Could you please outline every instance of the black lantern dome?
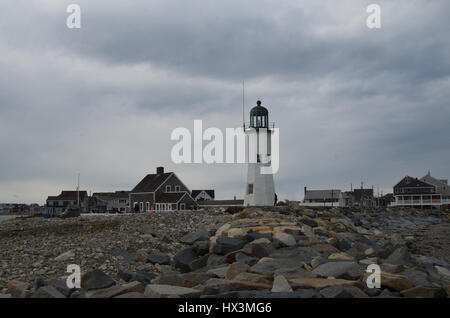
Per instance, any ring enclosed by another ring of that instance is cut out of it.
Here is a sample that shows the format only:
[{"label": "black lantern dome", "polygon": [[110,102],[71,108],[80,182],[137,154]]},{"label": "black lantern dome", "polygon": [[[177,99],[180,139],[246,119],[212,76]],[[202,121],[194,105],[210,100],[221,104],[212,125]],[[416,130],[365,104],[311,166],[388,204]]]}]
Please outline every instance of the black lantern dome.
[{"label": "black lantern dome", "polygon": [[257,128],[268,128],[268,111],[265,107],[261,106],[261,101],[257,100],[257,106],[253,107],[250,111],[250,127]]}]

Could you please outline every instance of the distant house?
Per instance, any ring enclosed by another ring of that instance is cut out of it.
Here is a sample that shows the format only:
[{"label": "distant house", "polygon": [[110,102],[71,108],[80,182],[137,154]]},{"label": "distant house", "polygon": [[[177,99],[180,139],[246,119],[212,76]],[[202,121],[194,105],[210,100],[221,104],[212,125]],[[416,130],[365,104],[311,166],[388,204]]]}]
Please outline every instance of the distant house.
[{"label": "distant house", "polygon": [[332,189],[328,190],[308,190],[307,187],[304,187],[304,199],[301,205],[306,206],[338,206],[341,193],[341,190]]},{"label": "distant house", "polygon": [[191,192],[177,176],[172,172],[165,173],[163,167],[158,167],[156,173],[157,174],[149,174],[142,179],[133,189],[129,194],[129,199],[131,210],[135,212],[165,211],[178,210],[192,210],[197,209],[198,205],[191,195]]},{"label": "distant house", "polygon": [[79,191],[79,197],[77,191],[62,191],[60,195],[56,196],[49,196],[46,201],[47,212],[61,213],[65,211],[67,207],[72,207],[77,206],[78,202],[78,196],[79,198],[79,203],[81,208],[83,212],[88,212],[89,199],[87,191]]},{"label": "distant house", "polygon": [[215,196],[215,191],[213,190],[192,190],[191,196],[195,201],[208,200],[214,200]]},{"label": "distant house", "polygon": [[376,206],[377,204],[377,198],[374,197],[374,192],[372,188],[367,189],[355,189],[351,191],[345,191],[341,193],[339,200],[339,206],[342,207],[363,206],[367,207]]},{"label": "distant house", "polygon": [[370,206],[374,206],[376,205],[376,201],[374,197],[374,192],[372,188],[368,188],[370,189],[354,189],[353,192],[353,205],[356,206],[362,206],[366,207]]},{"label": "distant house", "polygon": [[406,206],[429,207],[433,207],[450,206],[450,199],[448,189],[448,181],[441,179],[434,179],[429,173],[421,179],[415,178],[408,176],[405,177],[394,186],[394,195],[395,201],[390,205],[395,206]]},{"label": "distant house", "polygon": [[94,193],[93,196],[97,198],[100,206],[104,205],[104,211],[113,211],[123,213],[130,212],[129,195],[130,191],[117,191],[115,192]]}]

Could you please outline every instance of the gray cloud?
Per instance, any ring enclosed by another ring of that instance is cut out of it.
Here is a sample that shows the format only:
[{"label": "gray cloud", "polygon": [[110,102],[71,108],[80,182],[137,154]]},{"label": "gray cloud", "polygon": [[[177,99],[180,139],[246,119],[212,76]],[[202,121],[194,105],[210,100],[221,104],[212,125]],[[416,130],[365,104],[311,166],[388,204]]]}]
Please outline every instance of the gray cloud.
[{"label": "gray cloud", "polygon": [[450,42],[447,34],[450,5],[447,0],[425,1],[378,1],[382,8],[382,30],[370,30],[365,27],[367,1],[250,1],[235,0],[221,1],[192,0],[188,1],[78,1],[82,9],[82,30],[70,30],[65,27],[66,6],[73,1],[3,1],[0,5],[0,185],[0,201],[14,201],[18,192],[20,200],[44,202],[46,196],[74,186],[77,172],[82,172],[83,187],[97,191],[130,188],[159,164],[177,172],[192,188],[215,187],[219,197],[241,196],[244,171],[240,165],[175,165],[170,162],[171,130],[182,125],[192,130],[193,119],[203,119],[205,127],[238,127],[241,120],[241,80],[246,79],[247,109],[259,98],[270,108],[271,118],[281,130],[281,168],[275,179],[279,198],[301,199],[303,186],[345,188],[362,182],[387,190],[405,174],[421,176],[429,169],[439,177],[448,178],[450,101]]}]

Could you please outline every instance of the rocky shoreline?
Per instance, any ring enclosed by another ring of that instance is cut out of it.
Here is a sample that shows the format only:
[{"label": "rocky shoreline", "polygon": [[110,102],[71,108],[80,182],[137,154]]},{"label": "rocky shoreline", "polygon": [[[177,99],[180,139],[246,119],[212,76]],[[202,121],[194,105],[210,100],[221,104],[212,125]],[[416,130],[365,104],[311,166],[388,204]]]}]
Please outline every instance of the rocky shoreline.
[{"label": "rocky shoreline", "polygon": [[[0,223],[0,298],[21,297],[79,298],[208,297],[293,297],[297,298],[386,297],[448,297],[450,293],[450,240],[447,233],[450,228],[448,213],[436,210],[428,211],[409,209],[314,209],[286,207],[265,208],[248,208],[238,212],[217,208],[203,211],[159,213],[138,215],[92,216],[67,219],[52,219],[36,218],[8,220]],[[82,274],[81,289],[70,289],[66,286],[67,268],[69,264],[79,264]],[[381,288],[369,289],[366,284],[366,267],[372,263],[381,266]]]}]

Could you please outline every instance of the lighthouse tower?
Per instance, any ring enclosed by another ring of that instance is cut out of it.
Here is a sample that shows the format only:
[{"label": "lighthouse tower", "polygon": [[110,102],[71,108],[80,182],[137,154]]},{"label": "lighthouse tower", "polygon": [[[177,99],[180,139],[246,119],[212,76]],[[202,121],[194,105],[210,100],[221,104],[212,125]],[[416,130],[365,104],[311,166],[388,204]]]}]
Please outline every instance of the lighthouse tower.
[{"label": "lighthouse tower", "polygon": [[249,127],[245,127],[245,133],[248,137],[248,155],[249,161],[248,165],[247,182],[245,192],[244,206],[273,206],[275,203],[275,193],[273,175],[272,173],[263,174],[261,168],[270,169],[271,161],[271,136],[273,132],[269,126],[268,115],[268,111],[265,107],[261,106],[261,101],[257,101],[257,106],[253,107],[250,112],[250,123]]}]

